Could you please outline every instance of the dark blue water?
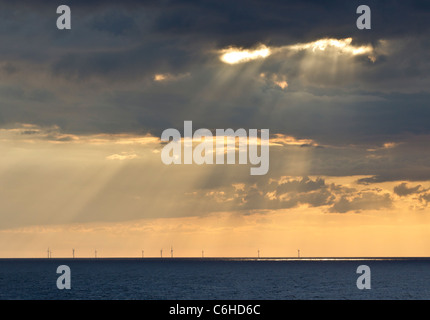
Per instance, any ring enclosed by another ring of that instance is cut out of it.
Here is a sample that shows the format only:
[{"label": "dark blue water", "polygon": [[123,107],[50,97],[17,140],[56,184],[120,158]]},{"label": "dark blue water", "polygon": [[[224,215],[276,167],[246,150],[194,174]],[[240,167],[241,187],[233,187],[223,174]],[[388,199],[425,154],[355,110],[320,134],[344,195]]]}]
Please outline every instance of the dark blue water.
[{"label": "dark blue water", "polygon": [[[223,259],[150,259],[0,259],[0,299],[172,299],[190,299],[194,300],[207,299],[267,299],[274,300],[297,299],[430,299],[430,259],[341,261],[258,261]],[[56,272],[58,265],[69,265],[71,272],[71,290],[58,290],[56,284],[58,275]],[[364,264],[371,268],[371,290],[359,290],[355,284],[359,276],[356,272],[357,267]]]}]

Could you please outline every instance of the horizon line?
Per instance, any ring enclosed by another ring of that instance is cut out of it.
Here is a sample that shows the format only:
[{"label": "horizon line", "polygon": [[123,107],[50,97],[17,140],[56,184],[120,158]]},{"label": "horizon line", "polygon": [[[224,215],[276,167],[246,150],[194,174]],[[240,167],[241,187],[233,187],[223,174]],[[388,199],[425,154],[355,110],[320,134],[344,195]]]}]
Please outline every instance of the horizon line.
[{"label": "horizon line", "polygon": [[187,256],[181,257],[159,257],[155,256],[151,257],[123,256],[89,257],[91,256],[83,257],[76,257],[61,256],[57,257],[0,257],[0,260],[15,259],[20,259],[57,260],[106,260],[110,259],[139,260],[182,260],[180,259],[189,260],[220,260],[265,261],[311,261],[315,260],[320,261],[336,261],[375,260],[430,260],[430,256],[374,256],[352,257],[317,257],[319,256],[311,257],[255,257],[251,256],[245,257],[210,257]]}]

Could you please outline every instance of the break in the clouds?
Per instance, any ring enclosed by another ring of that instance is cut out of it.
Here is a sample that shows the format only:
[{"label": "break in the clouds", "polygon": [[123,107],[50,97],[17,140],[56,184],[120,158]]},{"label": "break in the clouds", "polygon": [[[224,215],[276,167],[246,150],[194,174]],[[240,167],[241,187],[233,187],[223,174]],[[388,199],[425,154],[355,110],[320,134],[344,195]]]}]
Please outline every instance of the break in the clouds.
[{"label": "break in the clouds", "polygon": [[160,160],[162,145],[159,137],[148,135],[116,134],[99,134],[77,135],[65,134],[57,127],[44,127],[28,124],[0,129],[0,139],[4,153],[0,160],[1,194],[2,213],[0,219],[3,228],[19,227],[24,225],[99,222],[111,222],[168,217],[199,216],[227,212],[243,215],[308,207],[317,209],[324,214],[360,213],[378,210],[392,210],[401,205],[406,195],[419,208],[426,206],[428,199],[428,182],[423,182],[419,185],[388,182],[376,182],[371,185],[360,183],[367,173],[377,173],[389,159],[399,163],[391,169],[393,173],[405,160],[388,155],[397,147],[369,151],[357,148],[338,148],[316,145],[313,141],[296,139],[290,136],[274,135],[271,147],[271,166],[268,174],[263,176],[251,176],[247,165],[222,165],[206,166],[202,165],[166,166]]},{"label": "break in the clouds", "polygon": [[[66,1],[72,10],[72,29],[59,31],[55,26],[57,2],[51,1],[23,1],[19,3],[0,1],[2,9],[0,15],[0,145],[7,155],[1,159],[3,218],[6,226],[54,222],[131,220],[145,217],[198,215],[219,211],[246,212],[291,209],[308,206],[329,214],[395,209],[401,199],[414,198],[418,205],[426,205],[429,200],[426,183],[430,180],[429,117],[430,77],[429,5],[419,1],[398,2],[370,1],[366,3],[372,10],[372,30],[357,30],[356,23],[358,1],[207,1],[203,2],[187,1]],[[270,128],[271,135],[270,171],[263,177],[249,177],[249,168],[231,166],[165,168],[160,161],[160,133],[167,128],[181,129],[185,120],[191,120],[196,128]]]},{"label": "break in the clouds", "polygon": [[[33,123],[39,125],[57,125],[69,133],[126,132],[151,132],[157,135],[167,127],[177,127],[188,118],[201,127],[211,128],[234,127],[269,127],[271,131],[332,144],[384,143],[388,136],[428,133],[427,114],[429,61],[428,23],[425,18],[429,8],[421,2],[395,3],[371,1],[373,27],[371,31],[359,31],[355,25],[357,3],[336,1],[322,3],[311,1],[273,1],[270,5],[257,1],[236,2],[234,6],[225,1],[202,3],[175,0],[167,3],[127,1],[119,5],[112,2],[72,1],[68,3],[73,9],[73,28],[69,32],[55,29],[54,1],[32,2],[17,4],[3,2],[0,37],[4,45],[0,55],[0,94],[2,101],[0,124]],[[247,62],[227,64],[222,59],[233,62]]]}]

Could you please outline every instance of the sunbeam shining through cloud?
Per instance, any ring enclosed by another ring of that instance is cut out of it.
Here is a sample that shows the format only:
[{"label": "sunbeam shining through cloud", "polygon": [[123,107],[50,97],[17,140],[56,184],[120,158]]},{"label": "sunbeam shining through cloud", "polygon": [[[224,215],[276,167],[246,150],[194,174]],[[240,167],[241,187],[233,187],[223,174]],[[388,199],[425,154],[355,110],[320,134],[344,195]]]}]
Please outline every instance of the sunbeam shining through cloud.
[{"label": "sunbeam shining through cloud", "polygon": [[[430,128],[429,124],[430,78],[429,6],[413,1],[387,3],[372,1],[372,29],[357,29],[357,4],[352,1],[270,1],[217,1],[213,2],[71,1],[72,29],[57,29],[55,21],[60,17],[51,1],[1,1],[0,37],[0,241],[0,257],[45,257],[46,248],[67,257],[73,243],[89,256],[96,250],[106,256],[140,256],[142,249],[153,258],[174,244],[176,256],[225,256],[254,256],[258,250],[272,256],[296,256],[298,248],[309,256],[430,256]],[[262,153],[262,144],[268,148],[264,169],[260,175],[249,174]],[[221,141],[234,141],[226,147],[216,145],[217,130]],[[164,131],[171,129],[176,134],[162,138]],[[259,136],[267,132],[267,145]],[[193,122],[190,130],[184,127],[186,121]],[[249,138],[252,129],[259,138]],[[162,162],[166,154],[172,161]]]}]

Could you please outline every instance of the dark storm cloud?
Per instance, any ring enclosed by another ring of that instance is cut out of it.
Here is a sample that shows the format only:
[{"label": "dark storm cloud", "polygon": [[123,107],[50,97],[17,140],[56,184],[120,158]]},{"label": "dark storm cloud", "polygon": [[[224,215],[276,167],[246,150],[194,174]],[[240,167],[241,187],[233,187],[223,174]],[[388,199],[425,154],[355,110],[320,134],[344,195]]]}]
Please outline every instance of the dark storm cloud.
[{"label": "dark storm cloud", "polygon": [[156,72],[183,72],[187,70],[184,66],[188,66],[193,59],[192,52],[187,52],[179,47],[174,47],[173,43],[165,43],[153,42],[128,50],[116,52],[106,52],[78,54],[74,53],[68,54],[62,57],[52,65],[52,72],[57,75],[73,80],[82,80],[93,76],[102,78],[106,77],[116,81],[127,80],[151,76]]},{"label": "dark storm cloud", "polygon": [[[343,1],[339,0],[325,1],[314,1],[285,0],[271,1],[241,0],[232,2],[227,0],[197,1],[184,0],[180,1],[121,1],[120,5],[115,1],[95,1],[69,0],[62,3],[75,7],[75,10],[102,10],[113,7],[118,7],[136,10],[143,8],[151,12],[155,18],[152,30],[159,33],[180,35],[191,34],[205,38],[209,37],[218,41],[225,46],[229,40],[235,44],[246,45],[251,45],[258,41],[266,41],[274,38],[274,42],[284,43],[286,35],[295,41],[328,36],[339,37],[352,36],[365,39],[376,39],[381,36],[388,37],[396,37],[408,34],[426,34],[429,26],[427,16],[430,10],[429,4],[419,0],[411,1],[382,1],[370,0],[365,3],[372,9],[373,25],[373,32],[364,33],[357,30],[355,26],[356,8],[362,3],[358,1]],[[58,5],[58,1],[20,1],[15,7],[45,10],[50,7]],[[8,1],[1,1],[4,5],[8,6]]]},{"label": "dark storm cloud", "polygon": [[127,32],[131,32],[138,27],[134,17],[123,12],[116,10],[112,10],[111,12],[107,12],[101,15],[94,18],[91,25],[94,29],[106,32],[116,36],[125,35]]},{"label": "dark storm cloud", "polygon": [[[409,147],[401,146],[390,151],[367,152],[366,148],[380,147],[387,142],[404,142],[417,136],[430,134],[429,118],[430,78],[429,4],[418,1],[366,1],[372,11],[372,30],[358,30],[355,24],[358,1],[232,1],[65,1],[72,8],[72,31],[60,31],[55,28],[57,1],[23,1],[16,3],[1,0],[0,39],[3,45],[0,54],[0,124],[4,126],[14,123],[31,123],[47,126],[59,125],[66,133],[128,132],[160,134],[165,129],[172,127],[182,130],[184,120],[192,120],[194,128],[269,128],[272,133],[281,133],[303,139],[312,139],[326,148],[320,149],[309,147],[309,155],[302,159],[310,175],[370,175],[359,182],[430,179],[430,171],[427,138]],[[237,65],[227,65],[220,62],[217,50],[231,45],[251,48],[261,43],[276,48],[317,40],[324,37],[340,38],[353,37],[353,44],[372,44],[377,61],[371,62],[366,54],[346,58],[341,56],[331,60],[323,55],[311,56],[305,52],[292,52],[280,50],[266,59]],[[270,176],[303,174],[294,163],[294,156],[272,150]],[[220,181],[217,167],[214,175],[200,182],[202,188],[216,187],[227,183],[259,181],[259,178],[233,174]],[[170,74],[180,80],[155,83],[153,74]],[[285,77],[289,87],[283,90],[272,81],[272,76]],[[365,203],[367,197],[344,203],[343,209]],[[288,184],[280,188],[294,188]]]},{"label": "dark storm cloud", "polygon": [[[429,24],[426,18],[430,9],[419,1],[371,1],[367,3],[372,9],[373,30],[364,32],[356,29],[355,22],[357,15],[355,11],[360,2],[356,1],[243,1],[224,1],[124,1],[119,4],[113,1],[71,1],[63,3],[72,6],[73,18],[73,27],[70,35],[60,33],[54,28],[56,19],[55,8],[58,3],[54,1],[25,1],[15,5],[1,0],[6,10],[13,12],[12,17],[5,14],[8,28],[19,43],[20,38],[28,39],[29,35],[34,36],[28,29],[38,31],[36,38],[42,38],[45,52],[50,53],[58,44],[65,45],[71,44],[80,49],[93,49],[104,40],[114,46],[116,42],[111,40],[119,36],[132,40],[135,45],[147,40],[146,35],[167,42],[177,39],[193,39],[197,47],[209,43],[219,48],[230,45],[249,47],[261,43],[278,46],[310,41],[324,37],[344,38],[352,37],[359,42],[375,42],[380,39],[398,38],[406,35],[416,37],[427,34]],[[124,64],[128,63],[132,64],[136,61],[124,56]],[[159,52],[164,52],[162,47]]]}]

